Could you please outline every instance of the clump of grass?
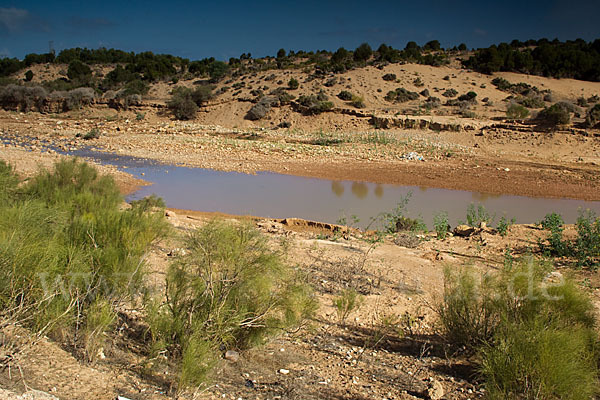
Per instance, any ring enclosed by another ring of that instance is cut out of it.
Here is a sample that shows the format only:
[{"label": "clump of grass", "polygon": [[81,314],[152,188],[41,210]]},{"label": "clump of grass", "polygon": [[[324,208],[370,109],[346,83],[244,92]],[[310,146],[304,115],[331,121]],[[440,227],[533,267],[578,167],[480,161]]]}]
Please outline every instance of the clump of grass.
[{"label": "clump of grass", "polygon": [[336,310],[337,317],[340,324],[344,324],[351,313],[357,310],[361,305],[363,300],[356,290],[352,288],[344,289],[338,296],[333,299],[333,304]]},{"label": "clump of grass", "polygon": [[595,329],[594,307],[589,298],[571,281],[567,279],[557,283],[551,283],[545,280],[550,267],[530,259],[526,262],[506,264],[505,268],[496,275],[485,274],[478,278],[473,272],[467,269],[457,273],[446,271],[443,301],[438,304],[437,309],[443,334],[453,344],[466,347],[478,354],[478,369],[484,381],[489,397],[493,399],[520,398],[562,398],[583,399],[592,398],[598,391],[598,338]]},{"label": "clump of grass", "polygon": [[281,255],[270,250],[265,237],[252,227],[214,220],[190,234],[186,243],[188,252],[168,268],[165,302],[155,302],[149,313],[149,323],[155,350],[168,352],[170,358],[180,362],[180,387],[206,383],[219,350],[230,348],[247,348],[262,343],[270,336],[299,325],[314,312],[316,305],[310,289],[294,271],[283,263]]}]

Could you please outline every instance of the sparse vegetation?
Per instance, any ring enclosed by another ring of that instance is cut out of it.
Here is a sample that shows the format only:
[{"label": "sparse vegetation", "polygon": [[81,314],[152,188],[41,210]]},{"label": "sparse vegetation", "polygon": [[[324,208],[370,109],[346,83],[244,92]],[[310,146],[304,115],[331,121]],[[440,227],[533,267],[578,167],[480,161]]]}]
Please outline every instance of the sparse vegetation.
[{"label": "sparse vegetation", "polygon": [[132,301],[137,294],[143,291],[144,255],[151,242],[167,231],[161,213],[147,213],[136,207],[123,211],[119,209],[122,199],[112,177],[99,176],[95,169],[77,160],[59,161],[52,172],[41,172],[21,186],[10,167],[0,161],[0,246],[3,250],[0,256],[0,326],[8,320],[26,327],[39,334],[68,337],[73,345],[87,350],[87,358],[95,357],[94,349],[100,344],[102,334],[111,327],[115,317],[115,307],[126,300]]},{"label": "sparse vegetation", "polygon": [[396,74],[390,73],[386,73],[388,74],[383,75],[382,79],[385,81],[396,81],[397,78]]},{"label": "sparse vegetation", "polygon": [[191,233],[186,242],[187,253],[170,266],[167,275],[166,302],[157,300],[150,313],[150,326],[155,352],[167,351],[170,358],[180,362],[180,387],[205,383],[217,359],[220,349],[245,349],[261,343],[268,337],[299,325],[315,311],[315,304],[310,290],[293,270],[283,263],[281,255],[269,249],[265,239],[258,231],[246,225],[237,225],[215,220]]},{"label": "sparse vegetation", "polygon": [[183,120],[190,120],[195,118],[198,107],[193,97],[193,92],[191,89],[184,87],[176,87],[172,92],[171,99],[166,103],[176,119]]},{"label": "sparse vegetation", "polygon": [[449,89],[448,89],[442,93],[442,96],[449,98],[457,97],[458,93],[455,89],[451,88]]},{"label": "sparse vegetation", "polygon": [[527,110],[527,108],[522,105],[514,103],[510,103],[507,108],[506,113],[507,118],[514,119],[523,119],[527,118],[529,114],[529,110]]},{"label": "sparse vegetation", "polygon": [[473,271],[467,270],[458,273],[446,272],[444,296],[437,309],[443,333],[450,343],[457,346],[464,345],[478,353],[479,370],[490,398],[592,398],[597,392],[598,367],[596,350],[598,338],[594,328],[595,321],[592,302],[574,283],[568,280],[550,284],[544,281],[549,267],[529,259],[516,264],[512,263],[496,275],[483,274],[479,280]]},{"label": "sparse vegetation", "polygon": [[333,304],[335,308],[337,314],[338,322],[343,325],[345,325],[347,319],[352,312],[356,311],[360,307],[363,300],[356,290],[352,288],[344,289],[338,296],[333,299]]},{"label": "sparse vegetation", "polygon": [[419,94],[415,92],[409,91],[404,88],[397,88],[396,90],[388,92],[385,97],[386,100],[392,102],[396,102],[400,103],[419,99]]},{"label": "sparse vegetation", "polygon": [[564,227],[562,217],[557,213],[548,214],[541,223],[542,228],[551,231],[545,240],[540,240],[538,244],[541,250],[546,254],[557,257],[568,257],[575,260],[576,267],[585,267],[596,270],[600,264],[600,219],[590,210],[581,212],[575,224],[577,235],[573,240],[563,238]]},{"label": "sparse vegetation", "polygon": [[495,217],[488,212],[483,205],[479,204],[476,208],[472,202],[468,207],[466,217],[468,225],[474,227],[479,227],[484,222],[487,226],[492,224]]},{"label": "sparse vegetation", "polygon": [[591,128],[600,127],[600,104],[596,104],[591,108],[588,111],[586,115],[585,123],[586,127]]},{"label": "sparse vegetation", "polygon": [[565,125],[569,124],[570,120],[570,113],[568,109],[563,103],[557,103],[549,107],[544,108],[543,110],[539,112],[536,118],[540,123],[547,125],[551,127],[556,127],[561,125]]},{"label": "sparse vegetation", "polygon": [[447,212],[440,212],[434,216],[434,225],[438,240],[439,239],[445,239],[450,229],[448,221],[448,216]]},{"label": "sparse vegetation", "polygon": [[288,83],[288,87],[291,91],[292,90],[298,89],[299,85],[299,83],[297,79],[293,78],[291,78]]}]

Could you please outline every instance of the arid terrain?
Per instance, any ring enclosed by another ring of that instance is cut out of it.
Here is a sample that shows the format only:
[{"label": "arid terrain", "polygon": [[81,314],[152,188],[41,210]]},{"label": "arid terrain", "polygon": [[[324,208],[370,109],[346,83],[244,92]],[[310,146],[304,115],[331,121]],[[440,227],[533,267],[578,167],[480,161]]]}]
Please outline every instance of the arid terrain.
[{"label": "arid terrain", "polygon": [[[551,92],[554,100],[570,102],[600,94],[600,83],[503,73],[488,76],[454,66],[435,67],[413,64],[394,64],[379,68],[369,66],[344,73],[315,77],[299,70],[265,71],[220,82],[214,92],[224,91],[200,108],[196,120],[176,121],[165,106],[174,83],[156,83],[141,104],[117,111],[101,101],[83,109],[59,114],[0,110],[0,159],[11,163],[24,180],[40,167],[47,168],[65,152],[84,147],[178,165],[251,173],[266,171],[303,176],[540,197],[600,200],[600,130],[583,128],[584,109],[574,114],[571,125],[549,130],[529,120],[520,122],[506,118],[507,94],[490,83],[497,76],[514,83],[523,82]],[[315,317],[305,327],[273,339],[268,344],[221,361],[209,387],[179,394],[180,398],[233,399],[471,399],[486,397],[472,362],[474,356],[443,342],[434,310],[444,289],[444,268],[471,268],[483,272],[497,271],[505,263],[507,251],[515,257],[540,256],[537,242],[548,234],[536,225],[512,225],[505,237],[485,225],[466,237],[436,238],[435,233],[386,235],[382,242],[370,243],[365,233],[304,221],[222,216],[233,220],[248,219],[266,235],[273,249],[286,248],[287,261],[308,275],[320,305]],[[17,330],[0,335],[0,340],[10,340],[23,349],[0,372],[0,397],[10,399],[47,398],[33,389],[61,399],[111,399],[121,396],[131,399],[159,399],[175,397],[167,371],[163,378],[146,372],[147,362],[142,356],[144,327],[136,310],[123,310],[113,333],[108,337],[101,356],[90,362],[66,346],[44,337],[31,340]],[[215,215],[196,210],[167,210],[166,218],[176,233],[154,244],[147,257],[151,283],[160,290],[164,285],[166,267],[177,255],[183,235]],[[272,108],[262,120],[245,120],[258,88],[266,94],[286,84],[292,77],[301,82],[294,95],[324,92],[335,105],[332,110],[315,115],[305,115],[290,104]],[[469,114],[460,114],[454,105],[423,109],[424,96],[404,103],[391,103],[383,97],[398,86],[436,96],[453,87],[460,95],[473,90],[481,100],[469,106]],[[344,321],[339,321],[331,300],[344,288],[356,287],[365,302]],[[600,308],[600,280],[596,271],[578,270],[573,275]],[[116,167],[98,166],[100,172],[113,175],[124,194],[144,183]],[[344,89],[364,98],[364,108],[354,108],[336,97]],[[36,79],[52,79],[62,67],[37,65],[32,68]],[[399,318],[383,328],[379,321],[388,314]],[[86,132],[98,131],[98,138],[84,139]],[[559,265],[557,271],[568,276],[574,272]],[[384,74],[396,74],[396,81],[383,81]],[[194,87],[194,79],[176,85]],[[414,86],[415,77],[423,84]],[[409,156],[415,152],[422,160]]]}]

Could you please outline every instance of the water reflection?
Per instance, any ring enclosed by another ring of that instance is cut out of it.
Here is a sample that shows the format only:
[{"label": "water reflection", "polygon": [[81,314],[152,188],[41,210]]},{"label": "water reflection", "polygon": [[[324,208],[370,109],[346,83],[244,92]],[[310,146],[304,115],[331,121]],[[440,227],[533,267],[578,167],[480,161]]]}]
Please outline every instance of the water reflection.
[{"label": "water reflection", "polygon": [[331,184],[331,189],[334,194],[338,197],[341,197],[343,194],[345,190],[345,188],[341,181],[332,181]]},{"label": "water reflection", "polygon": [[[521,223],[529,223],[541,220],[547,212],[560,212],[567,223],[573,223],[577,218],[579,208],[600,212],[600,202],[588,202],[575,200],[534,198],[518,196],[498,196],[462,191],[420,187],[413,187],[345,181],[333,181],[267,173],[260,173],[255,175],[162,165],[148,160],[86,150],[79,153],[70,152],[77,155],[91,157],[103,164],[111,164],[122,168],[127,167],[128,172],[154,183],[150,186],[145,186],[129,197],[130,201],[152,194],[163,197],[169,207],[206,211],[216,211],[233,214],[245,214],[275,218],[297,217],[334,223],[341,215],[356,215],[366,225],[371,218],[383,212],[392,210],[411,191],[406,216],[415,218],[422,214],[428,226],[433,227],[433,215],[440,211],[448,212],[449,223],[453,226],[460,220],[464,220],[467,208],[471,203],[482,204],[491,215],[514,217]],[[373,191],[374,196],[368,196],[369,191]],[[347,188],[351,194],[346,196]]]},{"label": "water reflection", "polygon": [[363,182],[353,182],[351,188],[352,192],[357,198],[362,199],[366,198],[368,194],[369,189],[367,184]]}]

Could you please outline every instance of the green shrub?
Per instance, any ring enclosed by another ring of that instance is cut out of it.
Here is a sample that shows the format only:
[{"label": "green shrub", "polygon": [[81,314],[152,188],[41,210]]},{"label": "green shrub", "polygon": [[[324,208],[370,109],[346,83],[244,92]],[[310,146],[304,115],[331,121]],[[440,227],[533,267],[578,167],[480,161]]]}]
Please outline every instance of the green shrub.
[{"label": "green shrub", "polygon": [[463,345],[478,353],[478,368],[490,398],[494,399],[541,398],[562,398],[583,399],[592,398],[598,391],[597,333],[594,328],[595,324],[594,307],[587,295],[568,279],[557,283],[548,283],[545,279],[550,268],[530,259],[518,264],[510,263],[495,276],[487,274],[478,279],[472,271],[466,270],[456,273],[446,271],[443,300],[437,305],[443,335],[455,345]]},{"label": "green shrub", "polygon": [[61,332],[68,337],[81,327],[86,334],[82,337],[88,350],[93,352],[102,331],[110,327],[114,313],[113,305],[133,297],[143,289],[144,255],[152,241],[167,231],[162,214],[145,213],[136,208],[120,211],[122,198],[111,176],[99,176],[95,169],[77,160],[69,160],[56,163],[52,172],[41,171],[24,185],[14,188],[15,179],[4,165],[1,169],[0,174],[3,185],[0,189],[0,294],[0,320],[7,318],[18,321],[28,328],[45,333]]},{"label": "green shrub", "polygon": [[414,79],[413,84],[414,86],[419,87],[423,87],[424,85],[424,84],[421,79],[422,78],[418,77]]},{"label": "green shrub", "polygon": [[578,266],[586,266],[596,268],[600,261],[598,258],[600,255],[600,220],[593,211],[581,211],[576,222],[577,237],[574,244],[574,256],[576,257]]},{"label": "green shrub", "polygon": [[484,223],[488,225],[492,223],[496,216],[491,215],[485,208],[481,203],[476,209],[475,205],[472,203],[468,206],[467,213],[467,224],[470,226],[477,227]]},{"label": "green shrub", "polygon": [[397,78],[396,74],[390,73],[386,73],[388,74],[383,75],[382,79],[385,81],[396,81]]},{"label": "green shrub", "polygon": [[313,95],[303,95],[298,98],[298,103],[305,107],[306,107],[305,112],[306,114],[311,115],[317,114],[331,110],[333,107],[333,103],[327,100],[327,97],[323,93],[319,93],[317,96]]},{"label": "green shrub", "polygon": [[[270,250],[265,237],[252,227],[245,225],[238,225],[215,220],[191,233],[187,239],[186,245],[188,252],[168,268],[165,303],[156,302],[149,312],[150,329],[156,350],[166,350],[172,359],[178,360],[181,366],[180,381],[182,385],[197,384],[205,381],[219,350],[231,348],[246,348],[262,343],[270,336],[299,325],[305,319],[311,316],[316,306],[309,289],[292,269],[284,264],[281,255]],[[201,360],[209,360],[197,364]]]},{"label": "green shrub", "polygon": [[434,225],[438,240],[439,239],[445,239],[447,235],[450,228],[448,221],[448,216],[447,212],[440,212],[434,216]]},{"label": "green shrub", "polygon": [[557,103],[549,107],[544,108],[543,110],[539,112],[536,118],[540,123],[546,124],[552,127],[569,124],[570,120],[570,114],[569,110],[565,106],[560,103]]},{"label": "green shrub", "polygon": [[76,84],[86,85],[86,84],[90,83],[92,76],[92,72],[90,68],[85,64],[78,60],[74,60],[69,63],[68,68],[67,75],[70,80],[76,82]]},{"label": "green shrub", "polygon": [[595,107],[590,108],[587,113],[586,116],[585,125],[589,128],[600,127],[600,104],[597,104],[593,106]]},{"label": "green shrub", "polygon": [[597,362],[592,348],[594,339],[591,330],[575,326],[570,329],[549,328],[538,322],[529,326],[511,325],[499,331],[493,344],[485,346],[481,351],[482,364],[480,370],[490,399],[593,399],[598,392]]},{"label": "green shrub", "polygon": [[398,88],[394,91],[390,91],[386,94],[385,99],[391,102],[398,102],[400,103],[419,99],[419,94],[415,92],[409,91],[404,88]]},{"label": "green shrub", "polygon": [[505,218],[507,217],[502,216],[499,221],[497,226],[497,230],[499,234],[503,237],[507,235],[509,227],[515,224],[515,218],[512,218],[510,221]]},{"label": "green shrub", "polygon": [[365,106],[364,100],[362,96],[354,95],[353,95],[350,102],[350,105],[354,106],[356,108],[364,108]]},{"label": "green shrub", "polygon": [[191,89],[184,87],[177,87],[172,92],[171,98],[166,102],[169,109],[177,120],[190,120],[195,118],[198,107],[193,97],[193,93]]},{"label": "green shrub", "polygon": [[91,130],[81,137],[85,140],[88,140],[97,139],[101,137],[99,129],[95,128]]},{"label": "green shrub", "polygon": [[363,43],[357,47],[354,52],[353,57],[355,61],[361,62],[365,62],[371,57],[373,52],[372,49],[368,43]]},{"label": "green shrub", "polygon": [[34,75],[32,71],[30,70],[28,70],[25,74],[25,80],[26,82],[30,82],[33,79]]},{"label": "green shrub", "polygon": [[517,102],[522,105],[528,108],[541,108],[545,106],[545,104],[543,100],[538,96],[526,96],[518,99]]},{"label": "green shrub", "polygon": [[469,271],[454,273],[449,269],[445,269],[443,301],[437,305],[436,311],[439,317],[443,335],[450,342],[460,346],[475,347],[491,339],[496,329],[500,319],[500,310],[491,288],[495,285],[492,275],[483,275],[478,279],[476,275]]},{"label": "green shrub", "polygon": [[458,97],[458,100],[461,101],[466,101],[470,102],[474,101],[477,96],[476,92],[470,91],[469,92]]},{"label": "green shrub", "polygon": [[288,87],[291,91],[292,90],[298,89],[299,85],[299,84],[298,80],[292,77],[288,82]]},{"label": "green shrub", "polygon": [[509,90],[512,86],[512,84],[507,80],[503,78],[499,77],[492,79],[491,83],[495,86],[500,90],[505,91]]},{"label": "green shrub", "polygon": [[443,96],[449,98],[457,97],[458,93],[455,89],[451,88],[449,89],[448,89],[442,93]]},{"label": "green shrub", "polygon": [[522,119],[526,118],[529,114],[529,110],[527,110],[527,108],[522,105],[514,103],[510,103],[507,108],[506,115],[508,118],[513,119]]},{"label": "green shrub", "polygon": [[352,100],[353,96],[354,95],[350,92],[345,90],[343,90],[336,96],[340,99],[345,101],[349,101]]}]

